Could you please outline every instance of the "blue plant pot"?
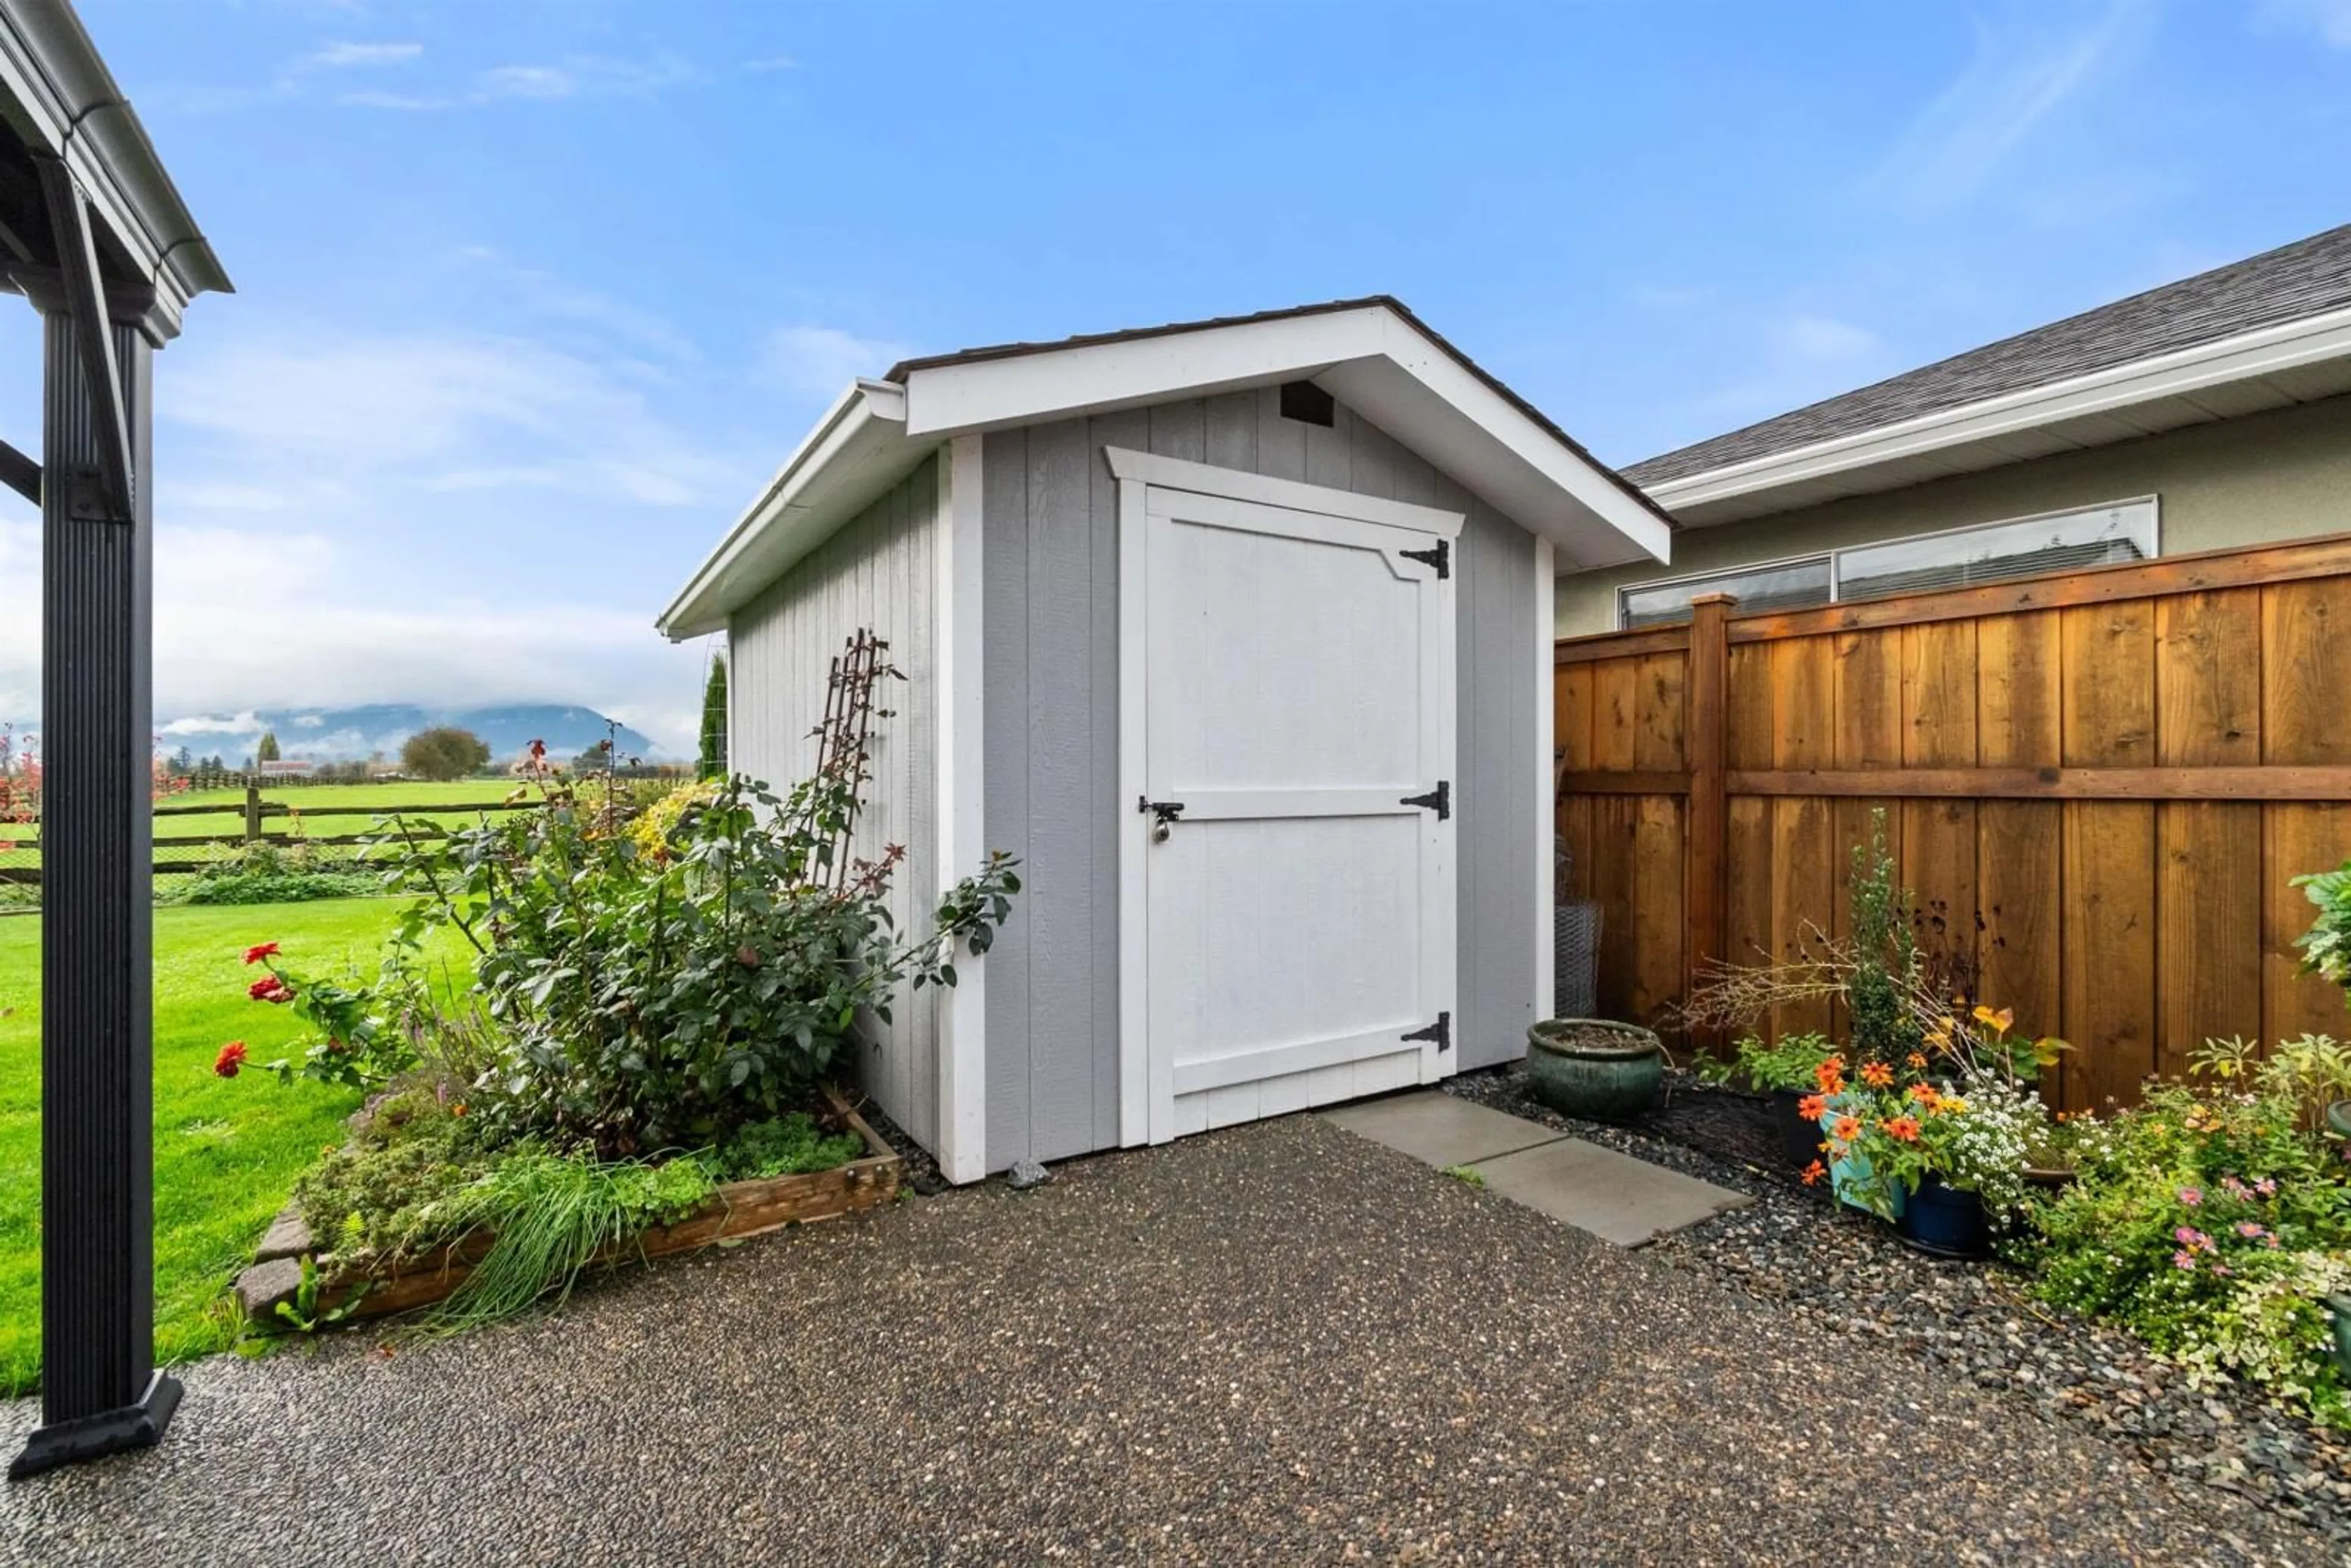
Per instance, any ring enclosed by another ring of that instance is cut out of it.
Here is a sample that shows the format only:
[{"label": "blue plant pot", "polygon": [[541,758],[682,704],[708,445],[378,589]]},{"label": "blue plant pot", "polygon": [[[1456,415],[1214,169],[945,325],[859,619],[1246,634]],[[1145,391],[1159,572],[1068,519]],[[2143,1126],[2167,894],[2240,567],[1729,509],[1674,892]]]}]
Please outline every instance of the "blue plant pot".
[{"label": "blue plant pot", "polygon": [[1978,1260],[1991,1254],[1991,1228],[1979,1195],[1951,1187],[1930,1172],[1903,1206],[1896,1224],[1897,1235],[1915,1248],[1935,1256]]},{"label": "blue plant pot", "polygon": [[[1882,1212],[1873,1199],[1882,1195],[1885,1217],[1898,1222],[1906,1207],[1906,1191],[1898,1180],[1880,1177],[1868,1155],[1857,1152],[1828,1159],[1832,1191],[1841,1205],[1877,1216]],[[1826,1137],[1825,1129],[1842,1111],[1860,1112],[1866,1101],[1862,1097],[1839,1094],[1829,1098],[1822,1123],[1823,1141]]]}]

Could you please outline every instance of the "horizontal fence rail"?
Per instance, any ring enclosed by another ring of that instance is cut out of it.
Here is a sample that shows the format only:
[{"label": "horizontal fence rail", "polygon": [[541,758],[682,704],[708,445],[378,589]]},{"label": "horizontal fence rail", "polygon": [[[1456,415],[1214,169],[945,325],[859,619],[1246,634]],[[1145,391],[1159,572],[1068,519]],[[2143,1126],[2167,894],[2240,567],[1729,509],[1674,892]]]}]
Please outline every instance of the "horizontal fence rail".
[{"label": "horizontal fence rail", "polygon": [[[2054,1097],[2074,1107],[2133,1097],[2147,1072],[2179,1073],[2205,1039],[2346,1032],[2343,995],[2299,969],[2294,944],[2312,911],[2289,879],[2351,856],[2351,726],[2339,718],[2351,686],[2351,535],[1811,610],[1740,616],[1728,599],[1700,600],[1688,624],[1562,641],[1553,655],[1559,831],[1572,855],[1573,894],[1603,904],[1602,1010],[1668,1027],[1706,964],[1793,956],[1808,930],[1844,935],[1849,862],[1878,811],[1928,940],[1980,969],[1983,998],[2015,1009],[2020,1026],[2072,1041]],[[1842,1026],[1826,1004],[1804,1004],[1761,1021],[1767,1033]]]},{"label": "horizontal fence rail", "polygon": [[[311,870],[350,872],[369,871],[361,852],[380,838],[375,832],[307,833],[298,824],[312,818],[445,818],[536,810],[543,803],[538,797],[391,805],[354,804],[291,805],[261,794],[287,781],[272,779],[266,785],[245,784],[243,799],[205,802],[165,801],[152,808],[156,821],[152,868],[160,894],[169,894],[193,878],[217,873],[238,854],[257,845],[308,852]],[[39,824],[0,822],[0,912],[35,907],[43,876]],[[172,833],[172,820],[189,817],[239,818],[237,831],[219,833]]]}]

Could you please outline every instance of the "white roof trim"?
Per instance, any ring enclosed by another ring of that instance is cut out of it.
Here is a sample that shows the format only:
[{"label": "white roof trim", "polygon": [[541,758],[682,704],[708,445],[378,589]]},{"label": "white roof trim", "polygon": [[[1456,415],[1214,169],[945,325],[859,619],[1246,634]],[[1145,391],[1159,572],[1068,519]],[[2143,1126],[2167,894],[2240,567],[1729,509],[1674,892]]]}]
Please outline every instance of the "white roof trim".
[{"label": "white roof trim", "polygon": [[1649,496],[1670,511],[1701,506],[2210,388],[2351,356],[2351,308],[2289,322],[1869,430],[1644,486]]},{"label": "white roof trim", "polygon": [[1581,565],[1669,557],[1670,527],[1593,463],[1482,380],[1421,329],[1384,304],[1245,321],[915,368],[906,377],[909,435],[935,437],[1081,416],[1297,379],[1313,379],[1531,532],[1552,539]]},{"label": "white roof trim", "polygon": [[909,452],[904,434],[904,391],[892,382],[860,380],[846,390],[797,448],[657,620],[657,629],[674,642],[723,629],[732,609],[789,567],[921,458],[921,451]]},{"label": "white roof trim", "polygon": [[1457,537],[1466,521],[1465,514],[1319,486],[1107,445],[1103,454],[1114,476],[1165,489],[1249,501],[1294,511],[1385,525],[1449,538]]}]

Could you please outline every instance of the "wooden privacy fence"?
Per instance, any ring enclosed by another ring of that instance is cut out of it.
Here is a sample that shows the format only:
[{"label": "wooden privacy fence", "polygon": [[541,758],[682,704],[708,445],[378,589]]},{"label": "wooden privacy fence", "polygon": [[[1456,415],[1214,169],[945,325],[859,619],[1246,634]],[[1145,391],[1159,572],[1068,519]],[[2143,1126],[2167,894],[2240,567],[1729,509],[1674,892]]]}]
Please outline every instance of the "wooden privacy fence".
[{"label": "wooden privacy fence", "polygon": [[[2019,1028],[2072,1041],[2057,1092],[2068,1106],[2131,1098],[2147,1072],[2179,1073],[2206,1038],[2351,1032],[2339,990],[2298,970],[2294,943],[2313,912],[2290,878],[2351,855],[2351,536],[2080,570],[2064,576],[1747,617],[1721,595],[1698,601],[1691,624],[1561,641],[1554,651],[1559,829],[1573,858],[1573,891],[1604,906],[1599,1001],[1607,1015],[1667,1025],[1702,962],[1792,955],[1808,925],[1843,936],[1850,854],[1882,806],[1903,882],[1981,965],[1983,998],[2015,1009]],[[1772,1030],[1833,1027],[1823,1004],[1781,1009]]]}]

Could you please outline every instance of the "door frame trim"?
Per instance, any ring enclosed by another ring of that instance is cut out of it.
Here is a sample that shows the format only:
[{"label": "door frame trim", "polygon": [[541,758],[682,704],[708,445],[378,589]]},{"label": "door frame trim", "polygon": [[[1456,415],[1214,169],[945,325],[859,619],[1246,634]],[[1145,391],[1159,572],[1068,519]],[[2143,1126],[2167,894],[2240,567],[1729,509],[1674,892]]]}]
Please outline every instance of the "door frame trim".
[{"label": "door frame trim", "polygon": [[[1458,538],[1467,514],[1106,445],[1102,450],[1118,486],[1119,898],[1118,903],[1120,1144],[1131,1147],[1154,1142],[1151,1114],[1154,1103],[1172,1103],[1175,1087],[1172,1062],[1153,1062],[1149,1050],[1148,961],[1148,821],[1126,804],[1146,794],[1147,528],[1152,488],[1181,491]],[[1441,621],[1438,677],[1457,726],[1458,685],[1450,597]],[[1454,910],[1447,909],[1442,925],[1448,948],[1458,944]],[[1447,986],[1437,1005],[1458,1012],[1458,998]],[[1449,958],[1458,988],[1458,952]]]}]

